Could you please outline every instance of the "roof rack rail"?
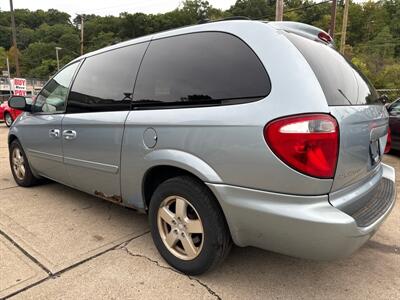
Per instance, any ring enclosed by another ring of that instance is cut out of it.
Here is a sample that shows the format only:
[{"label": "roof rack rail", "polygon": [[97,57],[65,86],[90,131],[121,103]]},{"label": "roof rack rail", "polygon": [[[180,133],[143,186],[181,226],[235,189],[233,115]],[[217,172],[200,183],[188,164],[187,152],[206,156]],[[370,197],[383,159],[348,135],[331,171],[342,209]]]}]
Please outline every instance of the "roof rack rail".
[{"label": "roof rack rail", "polygon": [[244,16],[230,16],[232,17],[228,17],[217,20],[218,21],[233,20],[251,20],[251,18]]},{"label": "roof rack rail", "polygon": [[215,20],[205,19],[199,21],[198,24],[210,23],[215,22],[223,21],[234,20],[251,20],[251,18],[244,16],[231,16],[229,17],[223,18]]}]

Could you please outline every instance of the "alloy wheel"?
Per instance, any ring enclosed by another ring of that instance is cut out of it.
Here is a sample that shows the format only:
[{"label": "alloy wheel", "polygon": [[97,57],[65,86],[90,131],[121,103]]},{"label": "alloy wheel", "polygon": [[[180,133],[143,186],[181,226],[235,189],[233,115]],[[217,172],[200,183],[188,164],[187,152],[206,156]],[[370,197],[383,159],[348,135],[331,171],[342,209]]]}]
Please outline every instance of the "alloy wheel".
[{"label": "alloy wheel", "polygon": [[9,127],[12,125],[13,121],[11,115],[8,113],[6,113],[4,117],[6,125]]},{"label": "alloy wheel", "polygon": [[176,196],[170,196],[163,200],[158,210],[157,219],[158,230],[165,247],[175,256],[183,260],[192,260],[200,254],[204,241],[204,231],[202,222],[196,210],[187,200],[182,197]]},{"label": "alloy wheel", "polygon": [[20,149],[18,148],[14,148],[12,155],[12,168],[13,166],[14,173],[19,180],[23,180],[25,176],[26,171],[25,167],[25,163],[24,158]]}]

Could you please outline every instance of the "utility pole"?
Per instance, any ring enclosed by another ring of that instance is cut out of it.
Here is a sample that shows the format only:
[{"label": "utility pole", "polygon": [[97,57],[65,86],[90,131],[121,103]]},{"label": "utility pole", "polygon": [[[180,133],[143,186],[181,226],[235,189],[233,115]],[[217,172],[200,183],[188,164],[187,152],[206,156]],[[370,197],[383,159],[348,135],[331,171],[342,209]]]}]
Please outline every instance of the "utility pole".
[{"label": "utility pole", "polygon": [[343,19],[342,29],[340,45],[340,53],[344,54],[346,38],[347,27],[348,19],[349,1],[350,0],[345,0],[345,4],[344,8]]},{"label": "utility pole", "polygon": [[16,31],[15,20],[13,4],[13,0],[10,0],[10,4],[11,22],[12,36],[13,46],[15,49],[15,55],[16,73],[16,77],[20,77],[19,62],[18,54],[18,50],[16,38]]},{"label": "utility pole", "polygon": [[63,49],[59,47],[55,47],[56,53],[57,66],[57,70],[59,70],[60,66],[59,68],[59,58],[58,51]]},{"label": "utility pole", "polygon": [[81,32],[80,49],[80,54],[83,55],[84,50],[83,52],[84,38],[84,19],[82,14],[80,15],[81,23],[81,27],[80,25]]},{"label": "utility pole", "polygon": [[12,91],[11,80],[10,69],[8,56],[7,55],[6,60],[7,67],[8,77],[9,86],[10,98],[12,95]]},{"label": "utility pole", "polygon": [[332,0],[331,10],[331,14],[330,25],[329,33],[333,40],[335,34],[336,20],[337,1],[338,0]]},{"label": "utility pole", "polygon": [[282,21],[283,19],[283,7],[284,5],[283,0],[277,0],[276,3],[276,14],[275,21]]}]

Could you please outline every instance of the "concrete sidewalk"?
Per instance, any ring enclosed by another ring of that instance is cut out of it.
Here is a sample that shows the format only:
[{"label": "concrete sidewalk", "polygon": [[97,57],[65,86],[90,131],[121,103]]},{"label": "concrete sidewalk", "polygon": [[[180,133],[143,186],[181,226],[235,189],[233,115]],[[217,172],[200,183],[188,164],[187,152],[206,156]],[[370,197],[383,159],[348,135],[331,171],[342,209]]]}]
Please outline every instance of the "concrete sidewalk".
[{"label": "concrete sidewalk", "polygon": [[[17,187],[9,170],[6,140],[7,128],[0,123],[0,298],[33,299],[126,299],[150,298],[177,299],[183,298],[209,299],[321,298],[342,299],[346,298],[359,299],[371,298],[396,299],[400,298],[400,210],[398,202],[392,213],[372,240],[350,258],[333,262],[315,262],[297,259],[253,248],[241,248],[235,247],[224,264],[213,272],[197,277],[183,275],[170,268],[161,258],[153,245],[148,229],[146,216],[58,184],[52,183],[28,189]],[[398,174],[397,185],[400,192],[400,156],[385,156],[385,161],[396,168]]]}]

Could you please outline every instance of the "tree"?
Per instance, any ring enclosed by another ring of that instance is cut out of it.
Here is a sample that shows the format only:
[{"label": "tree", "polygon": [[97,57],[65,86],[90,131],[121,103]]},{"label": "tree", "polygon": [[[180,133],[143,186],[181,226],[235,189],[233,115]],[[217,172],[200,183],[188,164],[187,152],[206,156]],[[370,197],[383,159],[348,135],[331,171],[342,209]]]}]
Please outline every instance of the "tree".
[{"label": "tree", "polygon": [[397,64],[392,64],[386,65],[380,74],[378,75],[377,82],[379,82],[381,87],[391,89],[396,89],[400,88],[400,63],[395,63]]},{"label": "tree", "polygon": [[[83,16],[85,23],[84,41],[85,52],[92,51],[115,43],[165,30],[198,23],[207,19],[214,20],[229,16],[246,16],[253,19],[274,19],[276,0],[237,0],[226,12],[212,7],[207,0],[184,0],[178,9],[162,14],[149,14],[124,12],[117,16],[109,16],[103,17],[92,14]],[[345,54],[350,59],[379,87],[400,87],[397,78],[400,78],[398,66],[400,62],[400,0],[379,0],[381,1],[350,2],[348,31]],[[79,55],[80,32],[79,28],[81,16],[75,16],[71,23],[69,15],[54,9],[30,11],[26,9],[16,9],[15,14],[17,29],[17,40],[21,58],[21,67],[23,76],[42,76],[46,78],[56,70],[55,55],[55,46],[63,48],[59,53],[60,67]],[[330,3],[325,3],[314,5],[316,0],[285,0],[284,20],[308,23],[323,29],[327,31],[330,21]],[[0,47],[4,48],[11,61],[11,71],[14,72],[13,54],[16,50],[11,47],[10,12],[6,11],[0,11]],[[343,0],[339,0],[337,19],[337,31],[341,28]]]},{"label": "tree", "polygon": [[7,53],[5,49],[6,48],[0,47],[0,70],[3,70],[7,68],[6,64],[7,54]]},{"label": "tree", "polygon": [[9,59],[10,71],[10,73],[15,73],[16,68],[15,57],[16,51],[18,54],[19,61],[21,61],[21,53],[18,49],[18,53],[16,48],[12,46],[9,50],[8,49],[7,55]]},{"label": "tree", "polygon": [[255,0],[237,0],[236,2],[228,11],[231,15],[236,16],[245,16],[253,19],[264,18],[273,20],[275,16],[275,1]]},{"label": "tree", "polygon": [[[23,68],[23,73],[26,76],[43,78],[43,70],[50,70],[49,65],[49,60],[54,59],[55,61],[55,51],[56,43],[51,43],[35,42],[30,44],[28,48],[22,51],[22,58],[21,60]],[[47,60],[46,65],[43,69],[39,67],[46,62],[44,61]]]},{"label": "tree", "polygon": [[118,40],[113,32],[100,32],[99,34],[90,40],[90,43],[87,48],[88,48],[88,51],[92,51],[96,50],[100,47],[101,48],[114,44],[114,43],[118,42]]}]

